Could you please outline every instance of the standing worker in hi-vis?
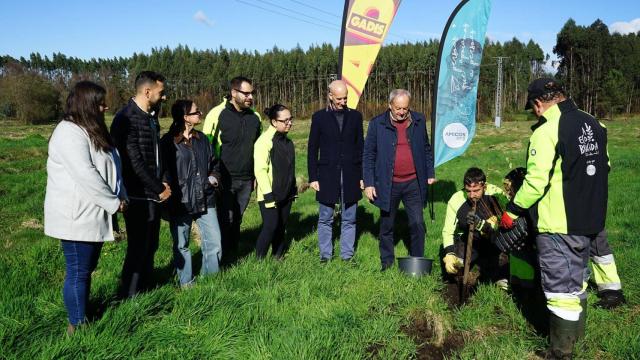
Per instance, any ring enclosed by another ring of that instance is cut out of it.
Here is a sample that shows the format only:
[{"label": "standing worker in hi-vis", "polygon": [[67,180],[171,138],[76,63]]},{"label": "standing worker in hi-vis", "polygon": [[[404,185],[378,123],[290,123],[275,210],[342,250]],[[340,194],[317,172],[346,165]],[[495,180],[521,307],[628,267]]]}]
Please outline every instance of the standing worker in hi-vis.
[{"label": "standing worker in hi-vis", "polygon": [[584,335],[586,315],[586,284],[590,242],[604,229],[608,195],[608,162],[606,129],[592,116],[578,109],[574,102],[566,97],[563,87],[553,79],[543,78],[534,81],[529,85],[526,109],[531,109],[539,121],[534,126],[527,153],[527,171],[524,182],[508,205],[500,223],[503,228],[511,228],[518,217],[528,214],[533,223],[533,229],[537,232],[536,243],[542,286],[550,313],[550,349],[548,355],[552,358],[572,358],[575,341]]},{"label": "standing worker in hi-vis", "polygon": [[229,88],[229,93],[221,103],[215,107],[207,114],[203,127],[203,132],[210,140],[214,150],[214,155],[220,160],[221,186],[221,196],[218,202],[219,207],[218,212],[222,236],[223,257],[227,262],[233,260],[238,248],[242,218],[247,207],[255,184],[253,156],[255,143],[261,133],[261,117],[253,108],[255,91],[251,80],[241,76],[230,79]]}]

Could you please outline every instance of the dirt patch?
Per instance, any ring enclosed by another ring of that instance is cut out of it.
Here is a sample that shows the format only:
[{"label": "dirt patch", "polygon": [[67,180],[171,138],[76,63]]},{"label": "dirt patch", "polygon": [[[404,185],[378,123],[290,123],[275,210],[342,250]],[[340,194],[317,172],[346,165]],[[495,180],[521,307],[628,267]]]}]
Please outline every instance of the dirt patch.
[{"label": "dirt patch", "polygon": [[43,225],[36,219],[30,219],[23,221],[21,225],[24,228],[39,230],[43,229]]},{"label": "dirt patch", "polygon": [[[458,284],[462,282],[460,278],[458,282],[450,283],[446,282],[442,290],[442,295],[444,299],[447,304],[449,309],[453,310],[457,309],[465,303],[464,295],[461,290],[461,285]],[[467,300],[476,292],[479,273],[473,271],[469,273],[470,277],[470,281],[471,285],[469,286],[468,293],[466,299]]]},{"label": "dirt patch", "polygon": [[417,360],[438,360],[450,357],[456,353],[463,347],[465,342],[463,333],[454,333],[449,329],[449,325],[441,318],[429,312],[423,313],[415,313],[411,315],[407,324],[401,326],[401,331],[411,338],[417,346]]},{"label": "dirt patch", "polygon": [[366,359],[373,359],[377,358],[379,354],[384,347],[384,344],[378,343],[372,343],[365,349],[366,357]]}]

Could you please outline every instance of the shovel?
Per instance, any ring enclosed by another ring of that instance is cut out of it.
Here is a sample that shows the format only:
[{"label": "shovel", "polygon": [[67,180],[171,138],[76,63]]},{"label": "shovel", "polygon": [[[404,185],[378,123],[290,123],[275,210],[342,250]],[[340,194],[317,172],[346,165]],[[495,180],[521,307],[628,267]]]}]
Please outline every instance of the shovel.
[{"label": "shovel", "polygon": [[[460,304],[465,303],[469,296],[469,291],[471,283],[470,278],[470,267],[472,251],[473,240],[475,228],[475,224],[473,223],[469,225],[469,229],[466,247],[465,252],[464,267],[462,279],[462,284],[459,284],[460,294]],[[475,213],[477,201],[473,200],[471,212]]]}]

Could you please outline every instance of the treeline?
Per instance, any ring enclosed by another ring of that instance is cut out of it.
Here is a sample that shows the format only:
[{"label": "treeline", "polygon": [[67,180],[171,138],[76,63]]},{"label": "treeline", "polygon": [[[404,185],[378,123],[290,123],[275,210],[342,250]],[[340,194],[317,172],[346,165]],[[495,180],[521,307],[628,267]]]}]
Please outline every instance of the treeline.
[{"label": "treeline", "polygon": [[588,26],[579,26],[571,19],[565,23],[557,37],[557,42],[554,48],[554,53],[559,57],[558,77],[565,81],[568,90],[586,112],[611,115],[622,112],[640,112],[640,33],[624,35],[610,33],[606,24],[599,20]]},{"label": "treeline", "polygon": [[[315,110],[324,106],[326,101],[326,85],[337,75],[338,49],[326,43],[304,50],[300,47],[290,50],[274,48],[264,53],[230,50],[221,47],[214,50],[194,50],[186,46],[153,49],[150,54],[135,54],[128,58],[95,59],[87,60],[55,54],[50,58],[34,52],[28,58],[0,57],[0,116],[17,117],[28,123],[55,119],[71,84],[80,79],[89,79],[101,83],[108,91],[108,104],[114,111],[123,106],[132,94],[132,84],[136,74],[143,70],[155,70],[166,76],[169,100],[187,97],[195,99],[201,108],[208,109],[221,100],[228,90],[227,83],[230,78],[241,75],[251,78],[257,91],[256,101],[258,108],[277,102],[283,102],[291,106],[296,117],[307,117]],[[559,35],[556,52],[560,58],[560,76],[569,79],[571,92],[581,105],[597,111],[630,112],[640,110],[637,98],[639,79],[637,50],[640,48],[637,35],[610,35],[604,25],[604,32],[596,23],[588,28],[577,27],[571,19]],[[389,91],[399,87],[408,88],[414,95],[413,108],[430,114],[439,42],[433,40],[417,43],[395,44],[384,46],[381,50],[358,107],[368,118],[385,108]],[[544,64],[548,57],[534,41],[524,43],[515,38],[504,43],[487,41],[481,66],[478,99],[478,119],[488,119],[494,115],[497,73],[496,56],[506,57],[503,68],[503,114],[519,111],[524,107],[527,84],[534,78],[544,74]],[[633,48],[636,52],[616,51],[616,59],[603,59],[610,51],[604,46],[609,41],[599,38],[602,44],[598,58],[593,55],[592,43],[572,34],[598,27],[600,36],[605,33],[616,42]],[[623,91],[626,106],[621,106],[621,99],[603,95],[615,93],[603,83],[619,84],[625,79]],[[586,62],[593,57],[602,61]],[[588,66],[596,66],[599,70],[593,70]]]}]

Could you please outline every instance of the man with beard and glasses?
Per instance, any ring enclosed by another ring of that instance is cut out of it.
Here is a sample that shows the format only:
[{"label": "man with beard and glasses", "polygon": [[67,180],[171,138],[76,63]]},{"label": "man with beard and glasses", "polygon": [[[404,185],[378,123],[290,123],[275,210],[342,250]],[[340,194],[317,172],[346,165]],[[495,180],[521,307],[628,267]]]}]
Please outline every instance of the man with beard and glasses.
[{"label": "man with beard and glasses", "polygon": [[206,117],[203,128],[204,134],[208,136],[214,149],[214,154],[220,161],[221,182],[222,192],[219,204],[219,216],[222,234],[223,256],[228,262],[237,252],[240,234],[240,230],[243,214],[248,205],[255,181],[253,160],[254,144],[261,132],[261,119],[259,115],[253,108],[255,92],[251,80],[241,76],[237,76],[230,81],[230,92],[222,103],[212,109]]}]

